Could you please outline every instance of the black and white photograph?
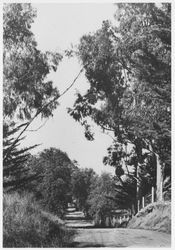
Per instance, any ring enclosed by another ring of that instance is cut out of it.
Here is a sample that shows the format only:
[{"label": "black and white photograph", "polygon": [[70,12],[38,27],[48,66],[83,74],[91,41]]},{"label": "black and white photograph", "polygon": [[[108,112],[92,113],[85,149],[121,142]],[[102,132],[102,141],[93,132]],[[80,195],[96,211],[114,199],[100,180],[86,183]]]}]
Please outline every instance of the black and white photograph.
[{"label": "black and white photograph", "polygon": [[3,1],[2,6],[2,99],[2,187],[2,248],[9,248],[168,248],[173,246],[171,204],[172,182],[171,178],[172,160],[172,83],[171,56],[172,30],[172,1],[140,1],[40,1]]}]

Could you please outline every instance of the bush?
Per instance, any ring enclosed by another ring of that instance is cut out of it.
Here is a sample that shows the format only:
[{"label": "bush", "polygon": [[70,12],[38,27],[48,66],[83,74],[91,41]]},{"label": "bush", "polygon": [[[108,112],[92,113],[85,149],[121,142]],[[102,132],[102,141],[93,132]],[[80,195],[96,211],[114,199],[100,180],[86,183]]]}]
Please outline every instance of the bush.
[{"label": "bush", "polygon": [[145,209],[140,210],[138,214],[132,218],[128,225],[129,228],[135,228],[155,230],[167,233],[171,233],[171,203],[169,202],[156,202],[152,204],[151,204],[144,208]]},{"label": "bush", "polygon": [[19,195],[20,194],[16,193],[11,194],[4,194],[3,211],[3,247],[66,247],[70,243],[73,238],[74,234],[74,230],[68,230],[64,225],[63,221],[57,217],[45,212],[43,212],[33,199],[32,195],[27,194],[23,195]]}]

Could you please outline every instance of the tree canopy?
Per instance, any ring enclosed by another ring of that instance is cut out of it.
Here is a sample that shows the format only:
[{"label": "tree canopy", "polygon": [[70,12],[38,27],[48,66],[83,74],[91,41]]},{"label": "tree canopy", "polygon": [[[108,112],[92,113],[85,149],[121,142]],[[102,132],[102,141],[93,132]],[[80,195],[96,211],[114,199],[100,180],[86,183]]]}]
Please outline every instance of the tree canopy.
[{"label": "tree canopy", "polygon": [[87,216],[89,208],[87,200],[88,200],[88,197],[91,191],[91,186],[94,181],[95,181],[96,175],[96,174],[93,169],[89,168],[82,169],[78,168],[76,170],[72,172],[71,180],[72,192],[72,198],[76,200],[76,204],[77,208],[84,211]]},{"label": "tree canopy", "polygon": [[[26,3],[15,3],[10,4],[4,4],[3,15],[3,43],[4,47],[3,54],[3,88],[4,98],[3,96],[4,119],[8,117],[11,118],[15,116],[18,119],[30,119],[32,114],[40,109],[44,104],[48,103],[51,99],[59,94],[58,90],[54,87],[52,82],[46,80],[46,77],[49,73],[52,70],[56,71],[59,62],[62,58],[61,54],[48,52],[44,53],[39,50],[33,34],[31,30],[31,26],[36,16],[36,12],[30,4]],[[57,107],[58,103],[56,101],[49,105],[41,113],[43,117],[46,117],[52,115],[52,111]]]},{"label": "tree canopy", "polygon": [[121,159],[125,159],[127,155],[122,145],[133,144],[136,157],[135,160],[135,178],[138,178],[138,167],[142,166],[145,156],[142,149],[146,149],[150,153],[160,156],[161,163],[165,171],[165,175],[170,175],[171,143],[171,4],[165,3],[158,6],[154,3],[125,3],[121,4],[116,4],[117,9],[116,14],[116,26],[107,21],[103,22],[101,29],[92,34],[85,35],[81,38],[77,54],[85,69],[85,74],[90,84],[90,86],[86,94],[82,96],[78,92],[74,107],[68,110],[71,116],[85,127],[85,136],[92,141],[93,133],[87,121],[88,116],[99,125],[105,131],[112,131],[114,135],[114,143],[109,155],[111,165],[121,169],[120,164]]},{"label": "tree canopy", "polygon": [[58,149],[54,148],[50,148],[42,151],[39,155],[33,156],[29,158],[27,164],[29,168],[31,173],[35,174],[40,177],[40,181],[35,181],[28,185],[29,191],[33,191],[35,195],[43,206],[50,211],[61,216],[63,215],[68,202],[71,202],[72,193],[71,182],[71,177],[72,173],[75,168],[74,164],[69,158],[67,154]]},{"label": "tree canopy", "polygon": [[110,174],[106,173],[102,173],[101,176],[96,177],[96,181],[92,183],[91,191],[88,197],[89,210],[88,212],[92,217],[97,225],[106,227],[106,218],[111,216],[111,213],[113,209],[114,211],[116,207],[116,203],[108,197],[113,197],[115,193],[114,186],[114,180],[112,176]]},{"label": "tree canopy", "polygon": [[[37,47],[34,35],[31,30],[31,26],[36,16],[36,10],[28,3],[14,3],[10,4],[4,4],[3,9],[3,131],[4,129],[3,138],[4,149],[3,153],[4,177],[8,182],[8,186],[18,186],[28,179],[27,173],[27,169],[23,168],[25,160],[29,157],[29,151],[32,147],[25,149],[19,150],[19,146],[22,138],[19,138],[36,115],[41,114],[41,117],[48,117],[52,115],[54,110],[58,105],[56,98],[59,97],[59,91],[53,85],[52,81],[46,80],[47,76],[52,70],[56,71],[59,63],[62,58],[62,54],[49,52],[42,53]],[[22,120],[26,121],[21,125]],[[18,178],[15,177],[17,172],[18,174]],[[24,179],[23,172],[25,172],[25,177]]]}]

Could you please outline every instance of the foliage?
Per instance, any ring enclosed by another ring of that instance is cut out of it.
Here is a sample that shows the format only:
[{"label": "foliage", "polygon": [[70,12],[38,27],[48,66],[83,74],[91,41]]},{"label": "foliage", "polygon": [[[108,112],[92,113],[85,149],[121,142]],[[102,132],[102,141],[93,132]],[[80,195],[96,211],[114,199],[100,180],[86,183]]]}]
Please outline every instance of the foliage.
[{"label": "foliage", "polygon": [[[130,125],[127,138],[132,140],[135,145],[135,151],[141,174],[142,188],[142,195],[144,195],[143,185],[149,186],[147,179],[150,177],[155,180],[155,153],[159,154],[164,170],[164,179],[171,174],[171,86],[171,4],[162,4],[161,7],[157,7],[156,4],[118,4],[119,11],[118,20],[120,23],[118,29],[122,37],[119,50],[123,60],[132,72],[130,83],[130,87],[123,99],[126,108],[123,115],[127,118]],[[147,164],[142,164],[145,157],[141,148],[146,148],[150,153],[147,160]],[[152,163],[150,166],[150,158],[152,158]],[[156,181],[151,181],[153,186]],[[148,176],[151,172],[152,176]]]},{"label": "foliage", "polygon": [[87,168],[83,169],[78,169],[72,172],[71,181],[72,193],[73,197],[76,201],[77,208],[84,211],[87,216],[88,214],[88,205],[87,200],[89,195],[91,191],[91,186],[95,179],[96,175],[92,168]]},{"label": "foliage", "polygon": [[[83,97],[79,94],[77,95],[77,99],[74,105],[74,109],[70,109],[68,110],[70,114],[75,120],[80,121],[82,125],[86,125],[85,128],[87,127],[86,117],[90,116],[95,122],[103,128],[112,129],[118,129],[115,123],[120,123],[121,119],[121,114],[122,108],[120,100],[126,87],[122,73],[122,68],[117,59],[114,49],[113,42],[110,36],[110,25],[108,22],[104,22],[102,28],[92,35],[87,35],[82,37],[80,42],[78,54],[84,65],[85,69],[85,74],[90,83],[90,87],[87,93]],[[101,104],[100,109],[96,106],[97,103]]]},{"label": "foliage", "polygon": [[20,140],[19,138],[14,144],[15,137],[16,135],[20,130],[22,126],[17,127],[11,123],[11,126],[4,124],[3,129],[3,155],[5,156],[9,148],[13,145],[11,152],[11,154],[6,157],[4,157],[3,164],[3,180],[4,178],[3,185],[4,189],[7,191],[14,189],[22,189],[26,186],[28,182],[32,181],[38,178],[39,177],[35,174],[29,173],[29,168],[25,165],[26,160],[30,157],[29,149],[30,150],[36,147],[37,145],[22,149],[19,150],[18,147]]},{"label": "foliage", "polygon": [[[136,148],[130,144],[126,144],[124,145],[120,143],[116,142],[113,142],[113,145],[108,148],[108,154],[103,160],[104,164],[108,164],[115,167],[115,173],[117,177],[118,178],[119,178],[124,175],[129,179],[133,179],[133,183],[138,184],[139,186],[140,191],[141,195],[144,195],[151,190],[151,187],[156,185],[156,159],[155,155],[148,150],[142,150],[141,149],[139,161],[138,158],[138,152],[136,155]],[[140,148],[142,148],[141,145]]]},{"label": "foliage", "polygon": [[[4,185],[13,188],[18,188],[26,182],[33,179],[32,175],[29,173],[25,163],[29,156],[29,150],[35,147],[34,146],[24,149],[18,149],[21,141],[24,137],[19,139],[18,136],[23,129],[29,124],[35,114],[41,111],[41,117],[48,117],[52,115],[53,110],[57,107],[58,103],[57,101],[49,102],[59,95],[58,90],[54,87],[52,82],[45,79],[52,69],[56,71],[58,64],[62,57],[59,53],[54,53],[48,52],[44,53],[38,50],[34,35],[31,30],[31,26],[37,13],[29,3],[12,3],[10,4],[4,4],[3,13],[3,112],[4,124],[3,143],[4,149],[3,153],[4,163]],[[30,122],[21,125],[17,125],[21,120],[26,120]],[[45,107],[43,110],[43,104]]]},{"label": "foliage", "polygon": [[92,217],[97,225],[101,226],[105,226],[106,218],[111,216],[111,211],[115,209],[116,208],[116,204],[113,200],[109,199],[109,197],[114,196],[114,181],[112,177],[107,173],[103,173],[100,177],[96,177],[95,183],[94,181],[92,185],[91,191],[88,198],[89,209],[89,213]]},{"label": "foliage", "polygon": [[3,204],[3,247],[7,247],[9,248],[13,247],[17,248],[24,247],[66,247],[72,240],[74,233],[72,230],[67,230],[59,218],[50,214],[50,216],[43,212],[32,196],[28,194],[19,195],[18,193],[13,193],[9,194],[5,194]]},{"label": "foliage", "polygon": [[123,60],[132,72],[130,88],[126,94],[128,96],[125,100],[125,104],[127,107],[124,114],[130,123],[129,131],[135,134],[136,136],[147,140],[147,144],[151,144],[153,151],[158,153],[161,159],[167,166],[170,164],[171,132],[171,71],[171,6],[169,3],[163,4],[159,7],[152,3],[148,4],[118,4],[119,11],[118,20],[120,23],[118,30],[122,37],[119,49]]},{"label": "foliage", "polygon": [[[94,138],[86,119],[89,117],[99,125],[106,132],[111,131],[114,135],[114,141],[112,157],[109,154],[109,163],[122,172],[120,162],[126,159],[127,153],[120,149],[119,145],[126,145],[129,143],[134,145],[135,160],[135,172],[136,174],[140,165],[144,166],[143,162],[147,156],[143,154],[143,148],[151,153],[160,155],[161,162],[165,167],[165,176],[170,176],[171,142],[171,39],[171,5],[168,3],[163,4],[159,7],[153,3],[134,3],[128,4],[124,3],[122,4],[116,4],[117,8],[116,17],[118,23],[115,27],[108,22],[103,22],[102,27],[93,34],[85,35],[81,38],[77,54],[84,66],[85,70],[85,74],[90,84],[90,88],[84,96],[78,94],[73,108],[68,110],[71,116],[85,127],[85,135],[89,140]],[[148,171],[146,167],[142,172]],[[156,174],[153,170],[151,174]]]},{"label": "foliage", "polygon": [[[52,82],[44,80],[52,69],[56,71],[58,64],[62,57],[59,53],[54,53],[49,52],[43,53],[37,49],[37,44],[31,31],[31,27],[37,12],[32,8],[31,4],[25,3],[13,3],[11,4],[4,4],[3,21],[3,41],[4,47],[3,62],[4,68],[3,91],[4,95],[3,98],[4,118],[13,117],[20,119],[30,119],[33,112],[39,110],[43,105],[47,103],[55,97],[59,95],[58,90],[54,88]],[[45,117],[52,115],[52,111],[56,108],[58,102],[53,102],[42,111],[42,116]]]},{"label": "foliage", "polygon": [[50,148],[42,151],[39,155],[31,157],[28,162],[28,166],[31,170],[31,173],[35,173],[36,175],[40,176],[40,182],[36,181],[28,186],[28,190],[32,190],[37,198],[45,209],[58,215],[61,216],[63,215],[68,202],[72,201],[71,200],[71,174],[74,168],[73,164],[67,155],[67,154],[58,149],[54,148]]}]

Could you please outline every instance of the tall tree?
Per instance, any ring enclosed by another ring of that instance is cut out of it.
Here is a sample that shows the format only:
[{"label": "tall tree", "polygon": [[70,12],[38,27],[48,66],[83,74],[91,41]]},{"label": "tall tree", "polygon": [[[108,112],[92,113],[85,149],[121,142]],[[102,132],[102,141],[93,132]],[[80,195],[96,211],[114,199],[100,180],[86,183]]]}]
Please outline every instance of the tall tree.
[{"label": "tall tree", "polygon": [[87,215],[88,217],[88,212],[89,206],[87,201],[88,199],[88,197],[91,191],[91,186],[94,181],[95,181],[96,175],[92,168],[86,168],[84,169],[77,169],[74,171],[73,171],[71,179],[72,193],[73,197],[76,201],[76,206],[77,204],[78,209],[83,210],[86,216]]},{"label": "tall tree", "polygon": [[[111,226],[110,223],[110,219],[111,211],[115,209],[116,207],[116,203],[112,200],[108,198],[112,196],[114,196],[114,182],[113,178],[110,174],[106,173],[102,173],[102,175],[97,177],[96,178],[95,182],[92,183],[92,186],[91,191],[88,197],[89,211],[89,213],[94,220],[96,224],[96,225],[104,227],[109,226]],[[108,224],[106,222],[107,217],[109,219]]]},{"label": "tall tree", "polygon": [[[33,34],[31,30],[31,26],[36,16],[36,11],[32,8],[31,4],[25,3],[13,3],[11,4],[4,4],[3,11],[3,115],[4,131],[3,138],[5,147],[3,152],[4,178],[7,179],[10,172],[10,179],[15,172],[22,170],[22,161],[19,165],[19,155],[23,152],[18,149],[21,139],[19,136],[27,127],[35,116],[40,113],[42,117],[48,117],[52,115],[53,110],[57,107],[58,103],[56,99],[59,95],[57,88],[53,87],[53,83],[45,79],[51,70],[56,71],[59,62],[62,58],[61,54],[48,52],[42,53],[38,48]],[[27,154],[23,155],[23,161],[27,158],[29,148],[25,151]],[[15,123],[20,123],[23,121],[23,126],[16,125]],[[13,133],[14,138],[13,139],[8,135]],[[20,177],[16,182],[20,183]],[[12,185],[16,185],[14,181]]]},{"label": "tall tree", "polygon": [[30,169],[31,173],[35,174],[40,177],[40,182],[36,181],[28,185],[28,189],[33,191],[36,197],[39,201],[44,207],[46,209],[58,215],[63,216],[65,209],[67,206],[68,202],[71,202],[72,189],[71,186],[71,176],[72,172],[75,168],[74,164],[69,158],[67,154],[58,149],[54,148],[50,148],[44,150],[36,156],[29,158],[28,163],[28,168]]},{"label": "tall tree", "polygon": [[[86,136],[90,139],[94,139],[86,118],[90,116],[94,121],[104,129],[104,131],[112,130],[116,141],[123,144],[130,143],[135,144],[135,152],[137,157],[136,174],[138,171],[138,167],[143,161],[143,149],[147,149],[157,157],[157,166],[165,164],[166,169],[170,169],[170,154],[171,144],[170,133],[171,129],[170,124],[171,111],[170,110],[171,100],[170,96],[171,86],[171,57],[171,8],[170,4],[162,4],[160,8],[153,4],[117,4],[118,8],[118,26],[113,26],[108,22],[103,22],[102,28],[93,34],[83,36],[80,42],[78,53],[79,57],[83,63],[86,71],[86,76],[90,83],[90,87],[88,91],[84,96],[78,95],[73,109],[69,109],[69,113],[85,127]],[[118,146],[115,150],[118,151]]]},{"label": "tall tree", "polygon": [[3,186],[5,191],[9,191],[23,189],[28,185],[28,182],[38,179],[38,175],[34,173],[31,173],[30,170],[25,163],[30,156],[29,150],[30,150],[36,147],[37,145],[18,150],[18,146],[20,142],[19,138],[13,145],[15,138],[16,133],[18,133],[22,125],[14,128],[13,126],[4,125],[3,130],[3,154],[6,154],[6,152],[12,144],[13,144],[12,150],[10,155],[7,156],[3,162]]},{"label": "tall tree", "polygon": [[119,30],[122,37],[120,52],[124,62],[132,71],[132,80],[134,76],[135,81],[132,81],[129,101],[128,104],[131,108],[125,111],[130,123],[130,130],[138,137],[136,145],[136,150],[139,146],[139,138],[142,138],[142,141],[146,142],[144,146],[155,154],[157,161],[157,198],[161,200],[161,183],[163,167],[166,170],[166,175],[170,175],[171,135],[171,113],[170,109],[171,105],[171,5],[167,3],[168,4],[162,4],[160,8],[154,4],[118,4],[119,12],[118,19],[120,23]]},{"label": "tall tree", "polygon": [[[52,69],[56,71],[58,64],[62,57],[60,54],[48,52],[44,53],[37,49],[37,44],[31,30],[31,26],[36,16],[36,11],[32,8],[31,4],[11,3],[13,4],[4,4],[3,17],[3,70],[3,92],[4,96],[3,97],[4,119],[7,118],[30,119],[33,112],[38,111],[44,104],[49,102],[51,99],[59,94],[57,89],[53,87],[53,83],[45,78]],[[56,101],[45,108],[41,113],[44,118],[52,114],[53,109],[55,109],[58,103]]]}]

